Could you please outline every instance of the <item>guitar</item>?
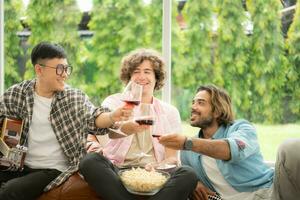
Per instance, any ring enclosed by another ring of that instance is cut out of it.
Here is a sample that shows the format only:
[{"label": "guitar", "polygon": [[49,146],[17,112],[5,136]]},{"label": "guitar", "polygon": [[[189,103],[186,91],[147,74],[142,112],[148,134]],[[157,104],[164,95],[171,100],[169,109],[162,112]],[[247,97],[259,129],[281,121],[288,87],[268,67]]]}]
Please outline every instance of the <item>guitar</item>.
[{"label": "guitar", "polygon": [[23,121],[21,120],[9,118],[5,118],[2,124],[2,128],[0,134],[0,170],[15,171],[20,171],[23,169],[24,163],[25,158],[27,150],[27,147],[20,145],[21,133],[22,133]]}]

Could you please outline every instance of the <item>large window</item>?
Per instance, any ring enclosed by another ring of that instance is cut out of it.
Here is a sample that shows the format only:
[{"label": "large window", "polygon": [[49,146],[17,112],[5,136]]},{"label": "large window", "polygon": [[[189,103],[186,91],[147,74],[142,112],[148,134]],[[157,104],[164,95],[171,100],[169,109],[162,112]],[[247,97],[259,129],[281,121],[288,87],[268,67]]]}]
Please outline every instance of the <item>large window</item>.
[{"label": "large window", "polygon": [[295,1],[264,0],[258,1],[254,4],[249,1],[236,1],[230,2],[216,1],[201,1],[175,0],[171,1],[171,13],[172,30],[171,38],[163,37],[164,29],[163,23],[164,1],[158,0],[138,0],[124,1],[112,0],[76,1],[28,0],[24,1],[14,0],[8,1],[4,0],[4,7],[4,59],[5,83],[5,88],[23,80],[33,78],[34,74],[29,57],[33,45],[43,40],[61,43],[67,50],[69,57],[69,61],[74,67],[74,72],[68,82],[75,87],[79,87],[87,93],[95,104],[100,104],[103,98],[122,89],[122,85],[118,78],[120,60],[127,52],[140,47],[153,48],[161,51],[168,46],[166,40],[171,39],[171,77],[172,95],[171,101],[180,111],[183,120],[188,121],[189,117],[191,100],[197,87],[201,84],[212,83],[226,88],[232,97],[237,118],[242,117],[256,123],[299,123],[300,107],[299,100],[300,96],[299,83],[300,50],[295,47],[299,45],[299,17],[292,20],[296,8]]}]

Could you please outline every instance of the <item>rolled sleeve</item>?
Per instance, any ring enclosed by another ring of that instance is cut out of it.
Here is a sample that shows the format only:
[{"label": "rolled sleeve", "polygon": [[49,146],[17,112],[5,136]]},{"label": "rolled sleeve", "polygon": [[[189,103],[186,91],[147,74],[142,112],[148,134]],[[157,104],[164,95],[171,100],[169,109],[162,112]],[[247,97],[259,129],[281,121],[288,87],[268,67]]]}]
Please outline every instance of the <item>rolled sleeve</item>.
[{"label": "rolled sleeve", "polygon": [[228,131],[230,132],[229,138],[225,138],[229,145],[231,154],[231,158],[228,162],[237,162],[246,158],[254,154],[258,151],[259,151],[259,146],[257,138],[256,130],[255,129],[250,123],[244,121],[238,125],[236,129],[232,132]]},{"label": "rolled sleeve", "polygon": [[91,117],[91,118],[88,123],[88,128],[90,133],[98,135],[102,135],[107,134],[109,133],[109,129],[107,128],[98,128],[96,125],[95,121],[97,117],[103,113],[108,112],[110,112],[111,111],[107,108],[101,107],[99,107],[95,109]]}]

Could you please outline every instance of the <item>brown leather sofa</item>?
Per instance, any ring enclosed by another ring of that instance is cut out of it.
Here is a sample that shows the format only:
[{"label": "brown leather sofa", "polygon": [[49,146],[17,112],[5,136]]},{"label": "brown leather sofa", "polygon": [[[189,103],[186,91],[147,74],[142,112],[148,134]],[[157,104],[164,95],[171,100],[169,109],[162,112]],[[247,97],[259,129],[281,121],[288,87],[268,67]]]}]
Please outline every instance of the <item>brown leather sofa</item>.
[{"label": "brown leather sofa", "polygon": [[[78,173],[73,174],[68,180],[58,187],[53,189],[48,192],[45,193],[38,198],[38,200],[103,200],[103,198],[97,196],[96,194],[91,187],[88,186],[87,182],[78,175]],[[103,135],[105,136],[97,136],[98,139],[101,145],[105,145],[106,144],[108,139],[107,135]],[[150,196],[136,196],[136,199],[141,200],[145,200]]]},{"label": "brown leather sofa", "polygon": [[[85,182],[77,173],[73,175],[67,180],[67,181],[58,187],[53,189],[48,192],[47,192],[40,196],[37,200],[104,200],[100,197],[97,197],[96,193],[94,192],[92,188],[88,186],[87,182]],[[150,197],[148,196],[143,196],[137,195],[136,198],[138,200],[146,200]]]},{"label": "brown leather sofa", "polygon": [[[88,186],[87,182],[78,175],[78,173],[76,173],[70,177],[67,181],[58,187],[53,189],[48,192],[44,193],[38,200],[103,200],[102,198],[98,197],[91,187]],[[97,136],[97,137],[99,141],[102,146],[106,144],[108,140],[107,134],[102,136]]]},{"label": "brown leather sofa", "polygon": [[67,180],[67,181],[58,187],[53,189],[48,192],[44,193],[43,195],[38,198],[38,200],[102,200],[101,198],[97,197],[96,193],[92,190],[84,180],[77,173],[73,175]]}]

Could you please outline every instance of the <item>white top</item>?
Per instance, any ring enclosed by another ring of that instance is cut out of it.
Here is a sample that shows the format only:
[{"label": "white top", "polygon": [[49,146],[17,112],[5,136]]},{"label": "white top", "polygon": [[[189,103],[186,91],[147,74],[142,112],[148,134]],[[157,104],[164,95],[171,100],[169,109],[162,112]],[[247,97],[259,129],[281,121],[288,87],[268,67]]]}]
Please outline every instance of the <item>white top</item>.
[{"label": "white top", "polygon": [[51,126],[49,119],[52,99],[47,98],[39,96],[35,92],[34,99],[33,114],[31,124],[29,128],[28,141],[28,150],[27,154],[25,158],[25,165],[31,168],[38,169],[56,169],[60,171],[63,171],[67,169],[68,163],[66,156],[65,156],[61,147]]},{"label": "white top", "polygon": [[202,161],[204,169],[210,181],[223,200],[231,200],[252,199],[255,193],[256,192],[239,192],[237,191],[225,180],[218,167],[215,159],[211,157],[202,155]]}]

